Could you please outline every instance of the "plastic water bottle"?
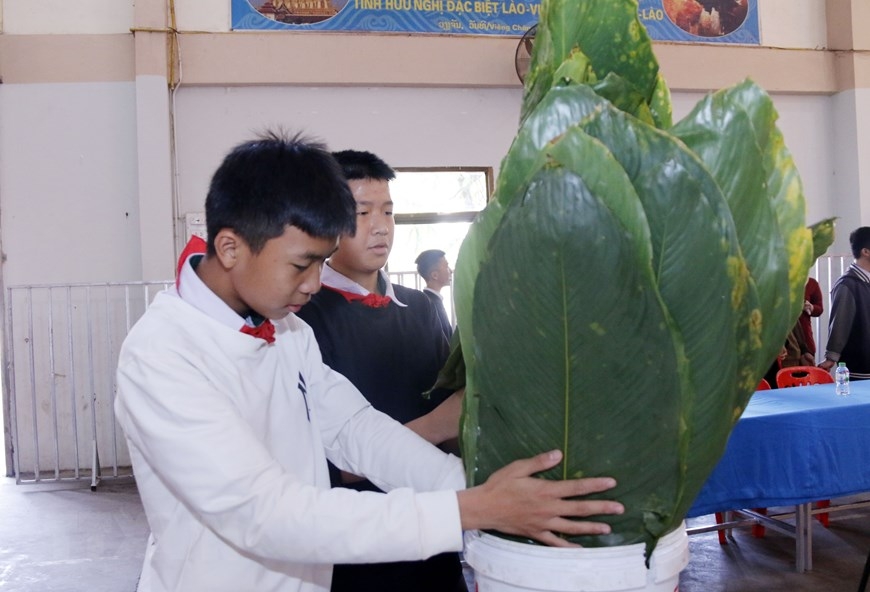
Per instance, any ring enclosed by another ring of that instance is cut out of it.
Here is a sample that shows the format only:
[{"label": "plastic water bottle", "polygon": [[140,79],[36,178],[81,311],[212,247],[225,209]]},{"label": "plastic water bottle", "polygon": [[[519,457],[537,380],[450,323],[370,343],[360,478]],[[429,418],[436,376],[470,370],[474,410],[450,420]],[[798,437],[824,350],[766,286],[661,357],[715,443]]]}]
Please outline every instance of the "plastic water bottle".
[{"label": "plastic water bottle", "polygon": [[849,371],[844,362],[839,362],[835,371],[835,382],[836,384],[835,391],[838,396],[846,396],[850,394],[849,379]]}]

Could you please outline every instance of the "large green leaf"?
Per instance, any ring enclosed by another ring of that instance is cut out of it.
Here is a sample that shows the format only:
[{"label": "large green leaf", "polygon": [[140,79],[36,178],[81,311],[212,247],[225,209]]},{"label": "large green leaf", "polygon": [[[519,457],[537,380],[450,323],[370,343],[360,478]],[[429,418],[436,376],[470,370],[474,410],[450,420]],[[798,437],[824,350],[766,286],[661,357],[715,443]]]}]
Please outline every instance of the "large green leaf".
[{"label": "large green leaf", "polygon": [[728,201],[750,271],[757,285],[763,317],[760,322],[763,352],[758,356],[756,371],[762,373],[776,356],[800,313],[808,270],[813,260],[811,231],[805,226],[805,201],[796,167],[775,124],[777,114],[769,96],[755,84],[748,81],[706,97],[670,131],[692,149],[712,172]]},{"label": "large green leaf", "polygon": [[667,129],[671,127],[672,123],[672,105],[670,91],[663,76],[659,73],[657,77],[657,81],[653,96],[650,102],[650,110],[656,123],[656,127],[663,129]]},{"label": "large green leaf", "polygon": [[[482,356],[472,373],[483,396],[465,422],[465,442],[477,441],[474,450],[466,450],[470,478],[480,481],[518,452],[484,429],[501,424],[503,435],[533,430],[521,413],[510,420],[505,410],[510,391],[524,384],[517,372],[536,382],[539,373],[515,362],[524,350],[533,369],[542,369],[544,359],[562,367],[546,369],[546,376],[569,377],[562,402],[555,396],[556,386],[541,384],[522,397],[522,408],[541,410],[561,402],[566,408],[544,414],[563,421],[569,433],[559,447],[568,452],[563,471],[594,475],[595,459],[602,458],[609,473],[633,485],[614,494],[635,510],[614,520],[618,537],[584,544],[625,544],[641,540],[650,545],[680,521],[724,448],[732,424],[739,416],[758,379],[747,365],[751,352],[750,308],[757,304],[726,202],[713,178],[693,154],[675,139],[616,110],[588,89],[578,89],[571,95],[594,106],[578,128],[567,129],[545,151],[554,162],[538,176],[555,174],[556,163],[571,173],[559,185],[534,183],[519,204],[513,202],[490,246],[491,258],[482,264],[475,302],[484,302],[474,316],[476,352],[499,351],[497,360]],[[635,356],[626,356],[616,364],[617,350],[670,352],[679,365],[669,369],[670,387],[646,364],[634,364]],[[645,291],[619,281],[626,272],[609,259],[622,247],[629,242],[635,258],[627,260],[634,273],[647,270]],[[650,408],[657,408],[661,419],[655,431],[669,424],[667,436],[656,436],[643,429],[618,430],[623,422],[647,426]],[[570,278],[564,302],[545,299],[547,278]],[[589,437],[584,419],[598,426],[616,425],[621,448],[602,436]],[[517,309],[529,311],[522,323],[531,323],[542,343],[528,343],[529,331],[515,327]],[[553,221],[532,208],[545,203],[564,226],[562,235],[552,238]],[[564,241],[551,249],[533,246],[538,223],[551,241]],[[583,333],[616,315],[620,321],[591,340]],[[610,405],[608,392],[645,403],[625,408]],[[555,446],[553,426],[544,424],[536,444]],[[637,455],[659,437],[671,438],[667,445],[656,446],[654,459]],[[660,480],[658,489],[638,474],[637,459]],[[610,364],[621,383],[615,384],[598,375]],[[661,318],[649,314],[651,294],[661,301]],[[617,305],[632,311],[646,311],[643,321],[619,308],[620,316],[609,312]],[[693,268],[705,270],[705,282],[685,270]],[[618,229],[612,238],[605,233],[608,221]],[[569,407],[583,408],[583,418],[575,418]],[[560,326],[571,339],[554,338]],[[558,271],[545,263],[550,260],[562,262]],[[533,270],[517,270],[525,258]],[[598,209],[605,207],[610,215],[603,221]],[[552,349],[562,346],[567,353],[561,357]],[[552,190],[551,202],[539,195]],[[501,367],[505,356],[513,371]],[[497,296],[506,285],[517,287]],[[512,282],[505,274],[523,278]]]},{"label": "large green leaf", "polygon": [[[474,379],[475,353],[471,330],[473,313],[474,290],[480,264],[487,256],[489,240],[500,222],[507,206],[515,199],[523,194],[534,175],[547,164],[547,156],[541,149],[572,125],[586,116],[593,110],[601,107],[601,101],[590,101],[588,91],[582,86],[554,88],[524,121],[507,155],[503,160],[495,195],[470,229],[460,249],[454,276],[454,299],[464,361],[468,370],[467,374],[465,414],[473,413],[476,404]],[[452,384],[446,374],[442,380],[442,384]],[[473,446],[473,439],[469,439],[467,446]]]},{"label": "large green leaf", "polygon": [[[621,484],[615,495],[626,502],[627,514],[608,518],[615,526],[613,535],[601,540],[580,540],[588,544],[629,544],[664,535],[680,469],[673,455],[668,455],[667,477],[663,478],[661,451],[677,449],[681,432],[680,397],[664,397],[651,403],[650,392],[680,392],[678,366],[681,355],[655,287],[647,241],[637,239],[645,225],[643,212],[623,171],[612,163],[607,172],[598,169],[593,173],[612,182],[605,194],[598,194],[578,176],[564,169],[546,169],[534,180],[523,199],[514,201],[492,242],[492,257],[482,265],[475,295],[474,335],[478,347],[476,381],[481,393],[477,417],[465,417],[475,428],[477,443],[476,456],[465,461],[474,466],[473,478],[481,481],[503,464],[536,450],[563,449],[566,459],[550,478],[613,474]],[[608,298],[599,297],[606,277]],[[601,254],[595,257],[580,256],[591,250]],[[646,419],[639,425],[635,419],[639,413]],[[589,160],[590,168],[603,159]]]},{"label": "large green leaf", "polygon": [[452,382],[464,359],[467,386],[461,436],[469,485],[479,483],[506,463],[556,447],[565,451],[565,461],[545,478],[614,475],[620,484],[610,493],[627,506],[625,515],[602,517],[614,527],[608,537],[581,537],[576,540],[590,546],[645,542],[650,552],[658,538],[678,525],[724,449],[728,434],[799,314],[808,268],[833,240],[831,220],[806,229],[804,199],[797,170],[776,126],[776,112],[767,94],[749,81],[705,98],[685,119],[671,128],[670,95],[657,67],[647,36],[633,34],[640,27],[635,0],[544,0],[519,131],[502,165],[494,199],[473,224],[460,250],[454,284],[460,344],[454,342]]},{"label": "large green leaf", "polygon": [[[738,238],[726,200],[713,178],[697,157],[671,136],[634,120],[611,107],[584,122],[583,129],[607,145],[631,179],[643,205],[649,224],[656,284],[683,341],[689,364],[690,389],[684,392],[687,428],[682,450],[676,451],[686,471],[676,503],[680,520],[723,451],[733,423],[738,419],[758,381],[753,362],[760,354],[757,327],[749,321],[758,310],[757,295],[741,253]],[[703,270],[703,282],[693,270]]]}]

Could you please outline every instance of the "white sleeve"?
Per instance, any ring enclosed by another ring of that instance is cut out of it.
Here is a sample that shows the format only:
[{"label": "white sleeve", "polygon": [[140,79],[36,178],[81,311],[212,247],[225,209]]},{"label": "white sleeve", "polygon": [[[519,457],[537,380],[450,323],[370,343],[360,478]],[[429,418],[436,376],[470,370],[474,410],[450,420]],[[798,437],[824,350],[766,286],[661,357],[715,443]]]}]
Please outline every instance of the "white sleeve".
[{"label": "white sleeve", "polygon": [[465,488],[462,464],[458,458],[443,452],[406,427],[371,407],[367,407],[356,414],[348,421],[332,447],[327,447],[327,455],[336,466],[357,475],[365,476],[381,489],[387,491],[400,487],[410,487],[418,491],[434,491],[442,489],[460,490]]},{"label": "white sleeve", "polygon": [[[224,391],[233,385],[218,384],[181,354],[151,349],[149,353],[123,354],[119,362],[116,413],[132,448],[143,459],[145,472],[152,472],[166,496],[179,501],[187,512],[231,546],[258,560],[327,563],[421,559],[442,552],[461,549],[461,528],[455,491],[417,493],[403,488],[384,495],[318,487],[278,463]],[[352,429],[344,430],[338,441],[349,446],[381,442],[385,435],[363,438],[359,431],[370,423],[354,420]],[[361,467],[380,467],[392,461],[374,461],[369,453],[356,452],[344,456]],[[386,471],[390,480],[405,472],[405,466],[397,471]],[[395,437],[396,427],[375,430]],[[153,519],[171,521],[175,516],[168,512]],[[372,420],[376,428],[384,421],[379,418]]]}]

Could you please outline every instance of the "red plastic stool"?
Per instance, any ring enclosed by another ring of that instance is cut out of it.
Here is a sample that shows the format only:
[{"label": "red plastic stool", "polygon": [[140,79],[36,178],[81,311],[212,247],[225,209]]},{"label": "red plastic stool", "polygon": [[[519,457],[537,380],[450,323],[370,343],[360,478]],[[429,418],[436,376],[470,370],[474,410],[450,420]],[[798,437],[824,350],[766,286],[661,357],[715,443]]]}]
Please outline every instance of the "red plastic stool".
[{"label": "red plastic stool", "polygon": [[[819,521],[825,528],[829,527],[829,513],[821,513],[815,515]],[[830,500],[822,500],[815,502],[816,508],[826,508],[830,507]]]}]

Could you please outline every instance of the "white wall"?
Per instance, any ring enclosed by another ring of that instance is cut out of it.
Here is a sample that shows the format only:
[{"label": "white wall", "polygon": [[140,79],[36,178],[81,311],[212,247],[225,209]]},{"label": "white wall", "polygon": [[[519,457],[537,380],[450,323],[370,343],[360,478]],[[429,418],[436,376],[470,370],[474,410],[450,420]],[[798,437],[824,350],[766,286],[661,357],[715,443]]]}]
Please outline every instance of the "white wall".
[{"label": "white wall", "polygon": [[136,279],[140,276],[134,87],[132,83],[93,83],[89,84],[56,84],[0,85],[0,195],[2,199],[0,230],[5,258],[3,273],[6,285],[54,282],[58,283]]},{"label": "white wall", "polygon": [[[496,170],[515,136],[521,93],[519,89],[474,89],[233,87],[181,89],[177,96],[177,143],[181,213],[202,211],[210,177],[229,148],[269,126],[301,131],[325,141],[331,149],[366,149],[379,154],[393,166],[493,166]],[[808,203],[808,221],[812,223],[833,214],[831,169],[836,152],[831,129],[831,98],[820,96],[774,95],[773,99],[780,114],[779,124],[800,171]],[[704,94],[698,93],[674,93],[673,98],[675,120],[684,116]]]},{"label": "white wall", "polygon": [[[0,193],[3,197],[0,231],[7,256],[3,276],[7,285],[140,279],[142,266],[139,254],[139,203],[137,169],[135,97],[133,83],[98,83],[90,84],[0,85]],[[317,136],[334,149],[353,148],[373,150],[395,166],[498,166],[516,132],[520,89],[431,89],[407,88],[191,87],[178,90],[176,108],[179,214],[202,211],[210,176],[228,149],[265,128],[279,126]],[[851,149],[834,143],[830,96],[774,95],[783,132],[801,172],[808,200],[808,220],[812,222],[837,213],[833,171],[839,159],[848,158]],[[674,93],[675,117],[684,115],[700,97],[699,93]],[[170,196],[149,196],[145,198],[169,202]],[[171,262],[166,261],[167,277],[171,274]]]},{"label": "white wall", "polygon": [[823,48],[827,46],[826,22],[826,0],[758,0],[759,21],[762,45],[773,47],[802,48]]},{"label": "white wall", "polygon": [[227,88],[183,88],[177,93],[176,122],[181,213],[201,211],[211,175],[229,149],[266,128],[281,128],[319,138],[334,150],[351,148],[368,150],[378,154],[393,166],[498,166],[516,132],[521,94],[518,89],[323,88],[270,87],[231,87]]},{"label": "white wall", "polygon": [[133,25],[134,0],[43,0],[2,0],[3,31],[8,34],[96,34],[127,33]]},{"label": "white wall", "polygon": [[[269,126],[304,132],[325,141],[331,149],[357,148],[375,151],[394,166],[493,166],[496,170],[515,133],[520,93],[518,89],[479,90],[383,88],[198,88],[182,89],[177,96],[177,122],[180,202],[182,212],[201,212],[210,177],[229,148]],[[832,170],[843,148],[833,143],[831,106],[833,98],[820,96],[774,95],[773,99],[780,115],[779,124],[801,174],[808,205],[807,222],[813,223],[836,213]],[[674,119],[682,118],[704,95],[700,93],[674,93]]]},{"label": "white wall", "polygon": [[786,144],[792,154],[801,176],[805,193],[807,197],[807,223],[812,224],[837,213],[836,193],[833,186],[834,178],[832,172],[835,168],[839,152],[833,129],[834,114],[832,97],[785,95],[775,95],[773,99],[780,116],[778,124],[783,132]]}]

